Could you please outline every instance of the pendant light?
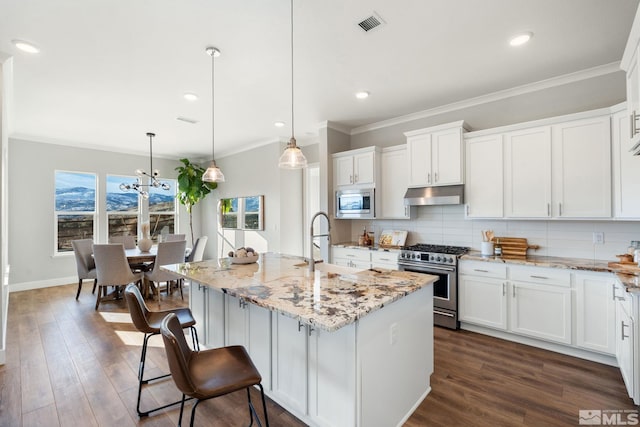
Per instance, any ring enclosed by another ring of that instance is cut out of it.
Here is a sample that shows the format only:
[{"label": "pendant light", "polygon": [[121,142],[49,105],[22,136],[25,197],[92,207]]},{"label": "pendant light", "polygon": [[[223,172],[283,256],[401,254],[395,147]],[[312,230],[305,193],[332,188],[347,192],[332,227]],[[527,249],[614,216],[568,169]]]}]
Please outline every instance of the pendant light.
[{"label": "pendant light", "polygon": [[296,144],[296,140],[294,134],[294,80],[293,37],[293,0],[291,0],[291,137],[284,152],[279,159],[279,167],[285,169],[301,169],[307,167],[307,161],[301,150]]},{"label": "pendant light", "polygon": [[206,47],[206,53],[210,55],[212,59],[212,86],[211,84],[212,92],[212,159],[207,169],[201,179],[206,182],[225,182],[225,177],[219,167],[217,167],[215,160],[215,145],[215,105],[214,90],[215,76],[214,72],[215,66],[215,57],[220,56],[220,50],[214,47]]},{"label": "pendant light", "polygon": [[[152,140],[156,135],[150,132],[145,133],[149,137],[150,151],[150,174],[141,169],[136,169],[136,174],[138,177],[136,182],[132,184],[122,183],[119,187],[121,191],[125,191],[132,190],[136,191],[145,199],[149,199],[149,192],[143,188],[148,187],[160,188],[163,190],[169,190],[170,186],[165,182],[160,182],[158,178],[159,172],[157,169],[153,170],[152,144]],[[147,176],[149,179],[149,184],[142,184],[142,176]]]}]

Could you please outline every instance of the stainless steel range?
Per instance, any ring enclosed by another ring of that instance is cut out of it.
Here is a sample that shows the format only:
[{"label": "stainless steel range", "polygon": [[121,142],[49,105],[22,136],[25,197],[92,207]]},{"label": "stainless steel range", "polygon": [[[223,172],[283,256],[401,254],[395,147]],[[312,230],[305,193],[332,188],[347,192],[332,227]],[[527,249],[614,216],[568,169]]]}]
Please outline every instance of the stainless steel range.
[{"label": "stainless steel range", "polygon": [[468,248],[464,247],[422,244],[403,247],[398,258],[399,269],[402,270],[435,275],[439,277],[434,283],[434,324],[453,329],[458,329],[459,325],[457,312],[458,308],[457,301],[457,272],[458,258],[468,252]]}]

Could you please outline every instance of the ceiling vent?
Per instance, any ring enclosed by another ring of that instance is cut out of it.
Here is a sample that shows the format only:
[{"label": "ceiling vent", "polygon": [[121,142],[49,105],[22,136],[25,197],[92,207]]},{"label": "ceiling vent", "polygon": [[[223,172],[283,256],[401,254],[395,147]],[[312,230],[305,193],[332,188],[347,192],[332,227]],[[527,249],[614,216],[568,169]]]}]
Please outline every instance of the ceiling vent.
[{"label": "ceiling vent", "polygon": [[179,120],[187,123],[194,124],[198,123],[198,120],[193,119],[185,117],[180,117],[182,116],[178,117],[177,116],[177,120]]},{"label": "ceiling vent", "polygon": [[371,15],[362,20],[357,24],[360,28],[366,32],[368,32],[380,26],[386,22],[376,13],[374,11]]}]

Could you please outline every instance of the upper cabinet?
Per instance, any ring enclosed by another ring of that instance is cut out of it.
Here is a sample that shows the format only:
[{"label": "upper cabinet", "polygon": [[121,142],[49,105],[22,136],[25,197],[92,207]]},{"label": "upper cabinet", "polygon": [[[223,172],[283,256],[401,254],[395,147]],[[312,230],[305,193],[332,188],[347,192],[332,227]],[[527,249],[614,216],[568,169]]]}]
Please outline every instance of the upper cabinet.
[{"label": "upper cabinet", "polygon": [[376,147],[369,147],[361,149],[353,150],[333,154],[334,182],[335,187],[353,186],[360,187],[368,187],[375,188],[379,173],[379,149]]},{"label": "upper cabinet", "polygon": [[380,191],[378,194],[381,199],[379,204],[380,208],[380,214],[377,218],[392,219],[410,219],[410,206],[404,205],[404,195],[408,186],[408,172],[407,168],[408,158],[406,145],[404,145],[389,147],[382,150],[381,159],[381,170]]},{"label": "upper cabinet", "polygon": [[407,142],[409,187],[439,186],[446,185],[462,184],[464,180],[463,170],[462,141],[464,122],[460,121],[435,127],[406,132]]},{"label": "upper cabinet", "polygon": [[636,15],[625,49],[621,63],[621,67],[626,73],[627,104],[628,120],[626,120],[626,126],[623,126],[631,140],[631,146],[632,150],[635,155],[640,155],[640,61],[640,8],[636,11]]},{"label": "upper cabinet", "polygon": [[465,143],[466,182],[465,187],[466,214],[467,218],[503,218],[503,134],[498,134],[468,138]]},{"label": "upper cabinet", "polygon": [[614,200],[614,217],[628,219],[636,219],[640,218],[640,175],[640,156],[632,156],[629,150],[632,145],[630,135],[628,131],[628,116],[625,109],[612,115],[612,157]]}]

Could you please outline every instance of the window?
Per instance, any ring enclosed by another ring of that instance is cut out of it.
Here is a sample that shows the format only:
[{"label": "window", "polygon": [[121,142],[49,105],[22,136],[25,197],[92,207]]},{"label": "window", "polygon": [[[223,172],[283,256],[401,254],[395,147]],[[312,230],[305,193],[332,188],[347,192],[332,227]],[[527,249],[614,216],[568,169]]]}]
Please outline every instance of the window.
[{"label": "window", "polygon": [[110,242],[112,236],[121,235],[130,235],[137,236],[138,232],[139,205],[140,197],[138,193],[134,191],[128,191],[119,189],[121,184],[132,184],[137,182],[137,177],[112,175],[107,175],[106,180],[106,202],[107,224],[107,235]]},{"label": "window", "polygon": [[248,197],[220,199],[220,222],[222,228],[231,229],[256,230],[263,230],[263,196],[252,196]]},{"label": "window", "polygon": [[72,252],[71,240],[94,238],[96,230],[96,190],[97,178],[95,174],[88,173],[61,171],[55,171],[55,221],[56,225],[55,248],[55,253]]},{"label": "window", "polygon": [[168,184],[171,190],[163,190],[162,188],[150,187],[149,194],[149,209],[150,237],[155,243],[158,239],[158,235],[163,234],[173,234],[175,229],[175,223],[177,206],[176,201],[176,192],[177,180],[163,179],[159,182]]}]

